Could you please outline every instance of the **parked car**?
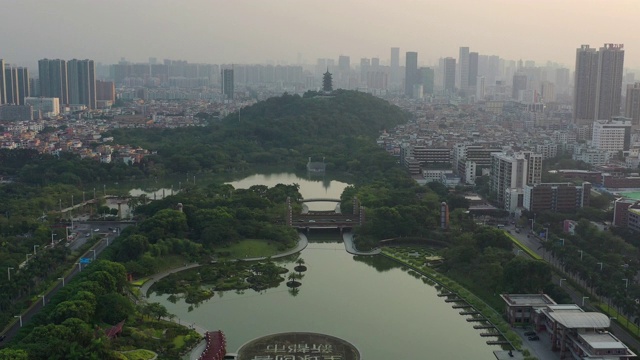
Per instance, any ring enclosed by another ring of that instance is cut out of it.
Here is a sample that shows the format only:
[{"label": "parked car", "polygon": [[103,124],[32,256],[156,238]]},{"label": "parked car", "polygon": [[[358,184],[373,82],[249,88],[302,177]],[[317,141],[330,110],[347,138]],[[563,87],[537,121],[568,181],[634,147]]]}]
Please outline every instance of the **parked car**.
[{"label": "parked car", "polygon": [[536,341],[540,340],[539,336],[535,335],[536,336],[530,336],[529,335],[528,340],[532,341]]},{"label": "parked car", "polygon": [[523,334],[526,336],[533,336],[537,335],[535,331],[528,331]]}]

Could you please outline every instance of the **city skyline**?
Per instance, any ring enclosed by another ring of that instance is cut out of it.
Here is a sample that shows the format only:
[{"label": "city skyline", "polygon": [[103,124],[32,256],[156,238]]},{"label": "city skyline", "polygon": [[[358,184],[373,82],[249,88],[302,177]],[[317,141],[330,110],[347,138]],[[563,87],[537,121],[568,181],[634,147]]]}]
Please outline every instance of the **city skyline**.
[{"label": "city skyline", "polygon": [[[325,2],[284,0],[217,2],[194,0],[184,3],[143,0],[132,3],[121,0],[107,2],[95,1],[64,0],[54,3],[26,0],[5,3],[0,18],[0,29],[10,35],[23,26],[25,17],[29,19],[30,30],[0,39],[1,57],[8,63],[32,67],[40,58],[90,58],[102,63],[116,63],[122,56],[134,62],[147,62],[149,57],[187,60],[196,63],[249,63],[314,64],[317,58],[337,58],[341,54],[350,56],[354,65],[361,58],[380,58],[382,64],[389,64],[391,47],[399,47],[402,58],[407,51],[419,53],[418,66],[437,64],[439,58],[458,57],[460,47],[468,47],[481,54],[494,55],[513,60],[534,60],[538,65],[552,61],[574,68],[576,48],[583,44],[625,43],[625,66],[634,69],[640,68],[640,34],[623,30],[621,24],[631,24],[640,12],[635,1],[627,0],[605,1],[524,1],[490,0],[479,2],[456,0],[447,2],[404,0],[392,2],[341,1],[329,0]],[[363,21],[372,26],[358,26]],[[70,18],[75,21],[56,21]],[[90,14],[101,14],[98,19]]]}]

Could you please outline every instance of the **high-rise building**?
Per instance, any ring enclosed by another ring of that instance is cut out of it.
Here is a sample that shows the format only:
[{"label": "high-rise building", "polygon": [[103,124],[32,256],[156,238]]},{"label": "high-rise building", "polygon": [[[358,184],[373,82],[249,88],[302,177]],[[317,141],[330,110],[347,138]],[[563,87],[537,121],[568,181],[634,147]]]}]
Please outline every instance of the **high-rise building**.
[{"label": "high-rise building", "polygon": [[476,101],[480,101],[484,100],[485,97],[486,79],[484,76],[478,76],[476,82]]},{"label": "high-rise building", "polygon": [[367,73],[370,71],[371,67],[371,60],[368,58],[361,58],[360,63],[360,83],[365,84],[367,80]]},{"label": "high-rise building", "polygon": [[61,104],[69,104],[67,68],[66,61],[58,59],[55,60],[43,59],[38,61],[40,85],[40,95],[44,97],[55,97],[59,98]]},{"label": "high-rise building", "polygon": [[20,105],[19,100],[19,85],[17,73],[17,69],[7,64],[4,68],[3,72],[4,72],[5,83],[6,101],[7,104]]},{"label": "high-rise building", "polygon": [[80,60],[74,59],[67,62],[68,95],[70,104],[79,105],[85,105],[90,109],[97,109],[96,96],[95,65],[93,60]]},{"label": "high-rise building", "polygon": [[606,44],[599,49],[596,95],[596,106],[595,110],[596,116],[596,120],[608,120],[615,116],[620,115],[621,98],[624,57],[623,44]]},{"label": "high-rise building", "polygon": [[626,97],[625,112],[625,116],[631,119],[632,129],[640,129],[640,81],[632,85],[627,85]]},{"label": "high-rise building", "polygon": [[96,101],[108,101],[115,102],[115,85],[113,81],[106,81],[96,80]]},{"label": "high-rise building", "polygon": [[468,86],[469,92],[475,91],[475,87],[477,83],[478,72],[479,62],[479,54],[476,52],[470,52],[468,60]]},{"label": "high-rise building", "polygon": [[469,82],[469,47],[459,47],[458,67],[456,84],[458,89],[465,92],[468,88]]},{"label": "high-rise building", "polygon": [[6,89],[5,74],[4,70],[5,66],[4,59],[0,59],[0,105],[6,104],[7,103],[6,98]]},{"label": "high-rise building", "polygon": [[222,84],[222,93],[224,96],[225,94],[227,99],[233,99],[234,97],[234,70],[232,69],[223,69],[222,72],[222,80],[221,78]]},{"label": "high-rise building", "polygon": [[433,94],[434,90],[435,73],[433,68],[427,67],[419,67],[420,79],[420,83],[423,87],[423,94]]},{"label": "high-rise building", "polygon": [[456,58],[448,57],[444,59],[443,79],[443,83],[444,91],[450,93],[455,93],[456,68]]},{"label": "high-rise building", "polygon": [[19,105],[25,105],[24,99],[31,96],[31,87],[29,73],[27,67],[19,67],[15,69],[17,74],[18,92],[17,90],[18,95],[17,99]]},{"label": "high-rise building", "polygon": [[391,47],[390,70],[390,83],[393,88],[397,88],[401,81],[400,82],[399,52],[399,48],[395,47]]},{"label": "high-rise building", "polygon": [[570,75],[570,70],[567,68],[559,68],[555,70],[555,79],[556,91],[559,93],[567,93],[569,89]]},{"label": "high-rise building", "polygon": [[590,124],[595,120],[607,120],[614,116],[619,115],[621,100],[624,55],[623,44],[606,44],[598,50],[583,44],[576,52],[576,60],[574,94],[574,124]]},{"label": "high-rise building", "polygon": [[491,170],[491,189],[496,195],[496,200],[505,210],[514,211],[518,208],[523,206],[524,202],[524,186],[529,185],[540,184],[542,169],[541,170],[542,156],[538,154],[534,154],[530,152],[524,152],[511,155],[503,153],[496,153],[492,154]]},{"label": "high-rise building", "polygon": [[512,96],[513,100],[519,100],[521,91],[523,91],[527,90],[527,75],[523,73],[517,73],[513,75]]},{"label": "high-rise building", "polygon": [[543,81],[541,85],[541,89],[542,97],[546,103],[553,102],[557,101],[556,100],[555,84],[549,81]]},{"label": "high-rise building", "polygon": [[414,88],[414,85],[418,85],[418,77],[419,77],[417,64],[418,54],[417,52],[406,52],[405,77],[405,96],[412,97]]}]

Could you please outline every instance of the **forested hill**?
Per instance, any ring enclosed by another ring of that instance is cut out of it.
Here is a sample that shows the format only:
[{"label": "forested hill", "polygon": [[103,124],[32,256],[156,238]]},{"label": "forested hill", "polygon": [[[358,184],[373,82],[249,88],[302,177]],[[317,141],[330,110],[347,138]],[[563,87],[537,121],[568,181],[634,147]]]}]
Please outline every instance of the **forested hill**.
[{"label": "forested hill", "polygon": [[209,170],[217,172],[246,169],[252,164],[302,164],[308,157],[328,156],[331,167],[348,160],[349,150],[356,138],[373,142],[381,130],[391,128],[406,121],[405,114],[397,107],[384,100],[362,92],[338,90],[329,97],[310,92],[302,96],[286,94],[266,100],[242,109],[240,113],[231,114],[219,122],[203,128],[159,129],[122,129],[111,132],[118,143],[138,145],[158,152],[158,156],[153,159],[154,165],[168,172],[179,172]]},{"label": "forested hill", "polygon": [[277,146],[285,146],[320,141],[332,141],[348,136],[364,136],[374,138],[378,136],[381,130],[392,128],[405,121],[404,115],[400,109],[384,100],[362,92],[338,90],[330,96],[323,96],[310,91],[303,97],[288,94],[268,99],[241,110],[241,114],[235,113],[226,117],[223,121],[223,125],[228,135],[238,136]]}]

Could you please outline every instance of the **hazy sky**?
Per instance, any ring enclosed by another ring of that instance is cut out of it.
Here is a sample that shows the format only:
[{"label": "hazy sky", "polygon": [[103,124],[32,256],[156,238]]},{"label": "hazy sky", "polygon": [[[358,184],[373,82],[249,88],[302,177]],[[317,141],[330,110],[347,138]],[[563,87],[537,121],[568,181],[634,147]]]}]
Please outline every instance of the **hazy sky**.
[{"label": "hazy sky", "polygon": [[356,65],[361,57],[379,57],[382,63],[388,63],[391,47],[399,47],[403,58],[406,51],[417,51],[420,64],[433,64],[440,57],[458,57],[458,46],[468,46],[481,54],[497,55],[509,59],[535,60],[539,64],[551,59],[573,68],[575,60],[575,49],[583,43],[598,47],[605,43],[621,43],[625,45],[625,67],[640,68],[640,0],[447,0],[269,0],[0,0],[0,57],[11,63],[31,65],[41,58],[87,58],[106,63],[113,63],[124,57],[131,61],[147,61],[149,57],[177,59],[207,63],[297,63],[298,56],[308,63],[315,63],[317,57],[337,58],[341,54],[351,56],[351,63]]}]

